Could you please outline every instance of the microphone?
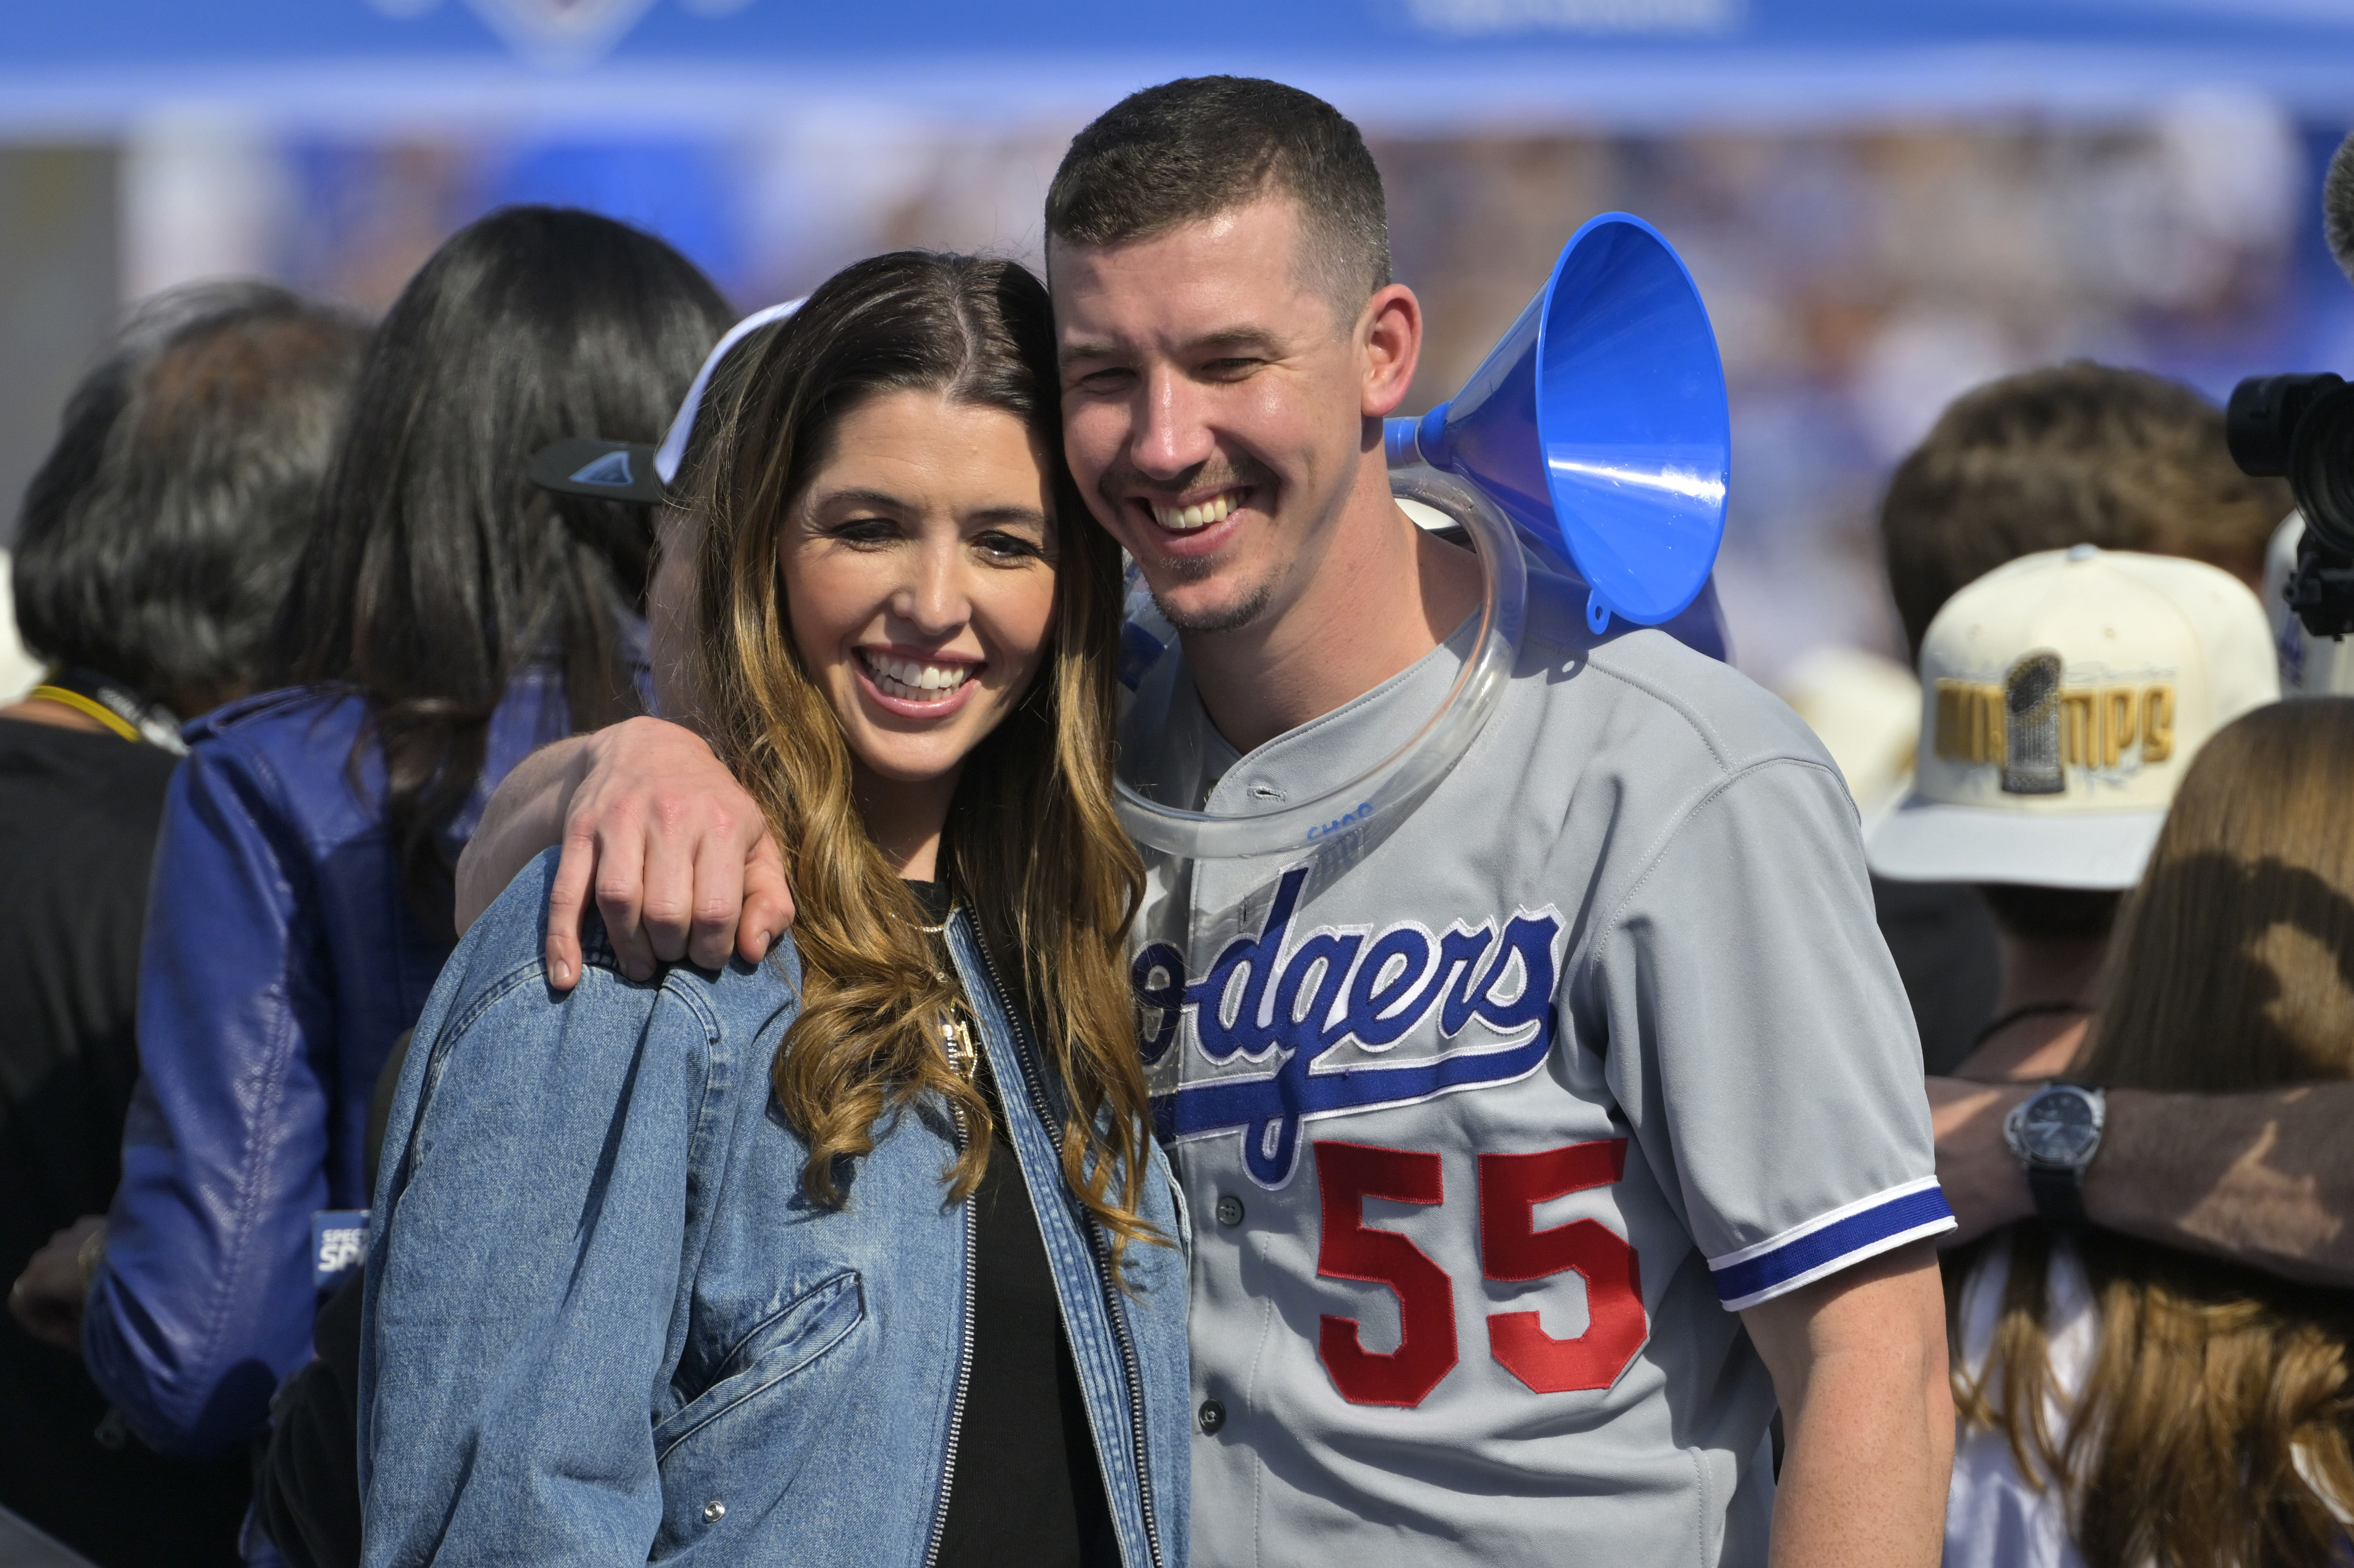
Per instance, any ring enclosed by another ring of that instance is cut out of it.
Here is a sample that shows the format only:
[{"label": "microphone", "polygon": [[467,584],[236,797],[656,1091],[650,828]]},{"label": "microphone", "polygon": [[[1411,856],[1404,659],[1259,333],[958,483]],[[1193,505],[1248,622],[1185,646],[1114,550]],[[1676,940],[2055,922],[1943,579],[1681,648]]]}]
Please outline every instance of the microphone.
[{"label": "microphone", "polygon": [[2354,280],[2354,135],[2349,135],[2335,153],[2328,166],[2323,192],[2323,216],[2326,240],[2334,259],[2349,278]]}]

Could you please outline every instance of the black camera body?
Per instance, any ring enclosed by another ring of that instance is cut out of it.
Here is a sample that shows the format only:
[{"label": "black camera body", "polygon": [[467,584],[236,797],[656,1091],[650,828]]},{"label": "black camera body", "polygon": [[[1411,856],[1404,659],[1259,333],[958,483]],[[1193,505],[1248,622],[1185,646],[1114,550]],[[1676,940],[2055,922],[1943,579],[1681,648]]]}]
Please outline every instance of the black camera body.
[{"label": "black camera body", "polygon": [[2287,602],[2310,635],[2336,638],[2354,632],[2354,387],[2332,373],[2254,376],[2238,383],[2226,409],[2227,440],[2232,456],[2242,470],[2253,476],[2286,478],[2305,524],[2296,569],[2287,588]]}]

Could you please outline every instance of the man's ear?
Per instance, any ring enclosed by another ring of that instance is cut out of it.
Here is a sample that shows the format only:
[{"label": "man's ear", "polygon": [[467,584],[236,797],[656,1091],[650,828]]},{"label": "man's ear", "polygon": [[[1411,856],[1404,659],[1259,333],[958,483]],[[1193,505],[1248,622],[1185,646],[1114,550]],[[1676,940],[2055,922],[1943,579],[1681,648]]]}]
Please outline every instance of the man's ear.
[{"label": "man's ear", "polygon": [[1393,283],[1373,293],[1361,315],[1357,336],[1363,352],[1364,377],[1361,413],[1365,418],[1386,418],[1404,399],[1416,374],[1422,336],[1422,321],[1418,299],[1405,285]]}]

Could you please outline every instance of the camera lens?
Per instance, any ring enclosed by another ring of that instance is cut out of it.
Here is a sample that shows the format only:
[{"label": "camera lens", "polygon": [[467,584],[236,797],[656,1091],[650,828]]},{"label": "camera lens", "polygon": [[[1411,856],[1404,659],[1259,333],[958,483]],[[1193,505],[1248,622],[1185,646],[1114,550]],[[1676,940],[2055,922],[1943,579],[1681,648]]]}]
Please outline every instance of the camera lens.
[{"label": "camera lens", "polygon": [[2322,392],[2304,408],[2295,428],[2286,471],[2293,493],[2308,526],[2321,544],[2342,558],[2354,558],[2354,387],[2341,383]]},{"label": "camera lens", "polygon": [[2306,375],[2278,375],[2243,379],[2235,387],[2226,408],[2227,442],[2232,457],[2243,472],[2259,477],[2277,477],[2287,472],[2291,444],[2306,387],[2324,377]]}]

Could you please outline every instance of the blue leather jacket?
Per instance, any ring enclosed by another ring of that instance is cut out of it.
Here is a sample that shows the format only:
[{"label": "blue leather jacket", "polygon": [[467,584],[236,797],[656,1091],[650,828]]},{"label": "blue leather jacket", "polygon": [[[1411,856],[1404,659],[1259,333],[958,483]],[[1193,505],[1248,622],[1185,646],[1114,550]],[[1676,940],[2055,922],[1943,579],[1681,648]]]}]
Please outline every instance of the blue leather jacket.
[{"label": "blue leather jacket", "polygon": [[[87,1302],[83,1351],[92,1377],[141,1437],[167,1454],[212,1454],[267,1431],[267,1405],[280,1381],[310,1359],[314,1309],[310,1226],[315,1211],[365,1208],[363,1143],[371,1093],[394,1039],[414,1022],[451,948],[411,915],[384,822],[382,756],[372,746],[350,767],[368,704],[347,690],[276,691],[225,706],[187,726],[191,750],[173,779],[158,844],[140,974],[138,1032],[142,1075],[125,1128],[122,1179],[111,1213],[105,1261]],[[491,789],[525,754],[570,731],[559,672],[534,667],[516,679],[492,721],[482,781],[451,832],[453,849],[470,835]]]},{"label": "blue leather jacket", "polygon": [[[987,1412],[968,1412],[972,1205],[944,1201],[960,1129],[933,1104],[886,1119],[848,1174],[845,1209],[816,1207],[801,1190],[806,1147],[772,1107],[769,1067],[796,1010],[799,968],[788,943],[764,963],[706,975],[680,965],[649,984],[630,983],[593,937],[578,987],[562,998],[546,990],[541,938],[554,851],[527,869],[466,936],[435,991],[405,1065],[387,1137],[366,1290],[360,1446],[368,1568],[417,1564],[835,1563],[917,1568],[935,1552],[959,1446],[988,1433]],[[1182,1568],[1187,1553],[1190,1422],[1182,1224],[1165,1160],[1154,1144],[1142,1213],[1172,1244],[1133,1243],[1115,1289],[1103,1235],[1064,1185],[1053,1142],[1066,1104],[1030,1037],[1010,1019],[971,926],[959,914],[949,934],[1045,1244],[1125,1568]]]}]

